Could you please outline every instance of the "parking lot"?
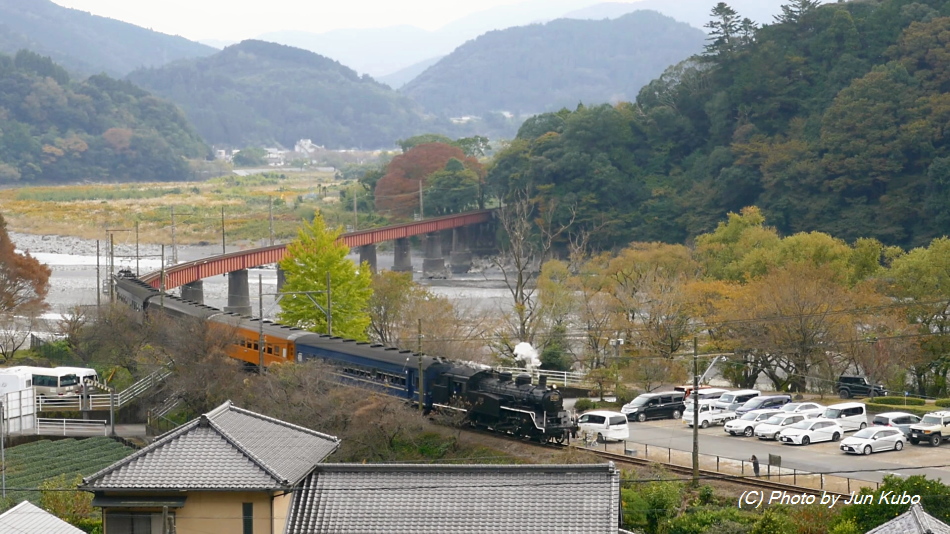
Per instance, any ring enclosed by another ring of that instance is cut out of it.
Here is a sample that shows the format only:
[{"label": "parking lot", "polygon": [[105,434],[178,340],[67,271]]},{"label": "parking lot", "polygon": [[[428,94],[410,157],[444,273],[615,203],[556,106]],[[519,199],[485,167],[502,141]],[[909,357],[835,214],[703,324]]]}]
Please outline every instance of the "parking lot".
[{"label": "parking lot", "polygon": [[[740,473],[750,474],[751,465],[742,463],[755,455],[760,459],[763,474],[767,472],[770,455],[780,457],[782,469],[804,472],[833,474],[867,481],[880,482],[887,473],[902,476],[918,474],[950,480],[950,468],[937,466],[950,466],[950,442],[936,448],[928,445],[913,445],[908,442],[902,451],[879,452],[869,456],[847,454],[840,451],[838,442],[813,443],[807,446],[786,445],[778,442],[728,435],[721,425],[698,430],[700,454],[704,455],[702,462],[704,468],[714,465],[729,465]],[[670,460],[688,465],[692,442],[692,429],[680,420],[665,419],[629,423],[629,440],[621,443],[599,444],[595,446],[622,454],[626,452],[658,461]],[[845,437],[854,434],[850,431]]]}]

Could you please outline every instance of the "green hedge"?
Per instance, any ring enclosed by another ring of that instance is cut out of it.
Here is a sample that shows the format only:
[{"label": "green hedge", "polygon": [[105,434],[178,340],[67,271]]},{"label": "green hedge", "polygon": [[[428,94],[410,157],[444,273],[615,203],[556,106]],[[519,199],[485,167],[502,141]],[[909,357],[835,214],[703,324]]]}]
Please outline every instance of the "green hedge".
[{"label": "green hedge", "polygon": [[939,407],[950,407],[950,398],[941,398],[943,399],[938,399],[935,401],[935,405]]},{"label": "green hedge", "polygon": [[893,396],[891,397],[876,397],[867,401],[868,402],[872,402],[876,404],[900,406],[925,406],[926,400],[914,397]]},{"label": "green hedge", "polygon": [[922,416],[935,411],[935,407],[931,406],[895,405],[866,402],[867,410],[877,413],[896,411],[900,411]]}]

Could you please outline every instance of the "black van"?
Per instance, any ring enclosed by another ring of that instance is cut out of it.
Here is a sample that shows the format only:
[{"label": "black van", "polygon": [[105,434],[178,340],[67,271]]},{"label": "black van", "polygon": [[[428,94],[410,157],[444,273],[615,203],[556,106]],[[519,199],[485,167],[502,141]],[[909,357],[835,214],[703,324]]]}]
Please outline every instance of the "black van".
[{"label": "black van", "polygon": [[763,409],[779,408],[791,402],[791,396],[787,394],[780,394],[778,395],[771,395],[754,397],[735,410],[737,416],[741,416],[747,412],[754,410]]},{"label": "black van", "polygon": [[638,421],[642,422],[648,419],[670,418],[679,419],[685,409],[684,392],[678,391],[647,393],[641,395],[622,407],[621,412],[625,414],[630,421]]}]

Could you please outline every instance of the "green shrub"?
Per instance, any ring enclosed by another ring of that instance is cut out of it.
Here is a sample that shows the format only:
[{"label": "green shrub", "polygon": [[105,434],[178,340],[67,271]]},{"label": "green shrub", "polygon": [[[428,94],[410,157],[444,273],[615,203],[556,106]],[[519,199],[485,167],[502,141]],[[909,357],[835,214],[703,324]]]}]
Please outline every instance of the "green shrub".
[{"label": "green shrub", "polygon": [[586,398],[581,398],[583,399],[578,399],[574,405],[574,410],[579,413],[594,409],[598,407],[597,402]]},{"label": "green shrub", "polygon": [[934,406],[890,405],[867,402],[867,409],[872,412],[879,413],[893,411],[901,411],[921,416],[925,415],[936,410]]},{"label": "green shrub", "polygon": [[941,398],[943,399],[937,399],[934,404],[938,407],[950,407],[950,398]]},{"label": "green shrub", "polygon": [[[904,406],[902,405],[915,406],[925,406],[926,400],[914,397],[892,396],[890,397],[874,397],[873,399],[869,399],[868,402],[872,402],[876,404],[889,405],[897,405]],[[946,400],[950,401],[950,399]]]}]

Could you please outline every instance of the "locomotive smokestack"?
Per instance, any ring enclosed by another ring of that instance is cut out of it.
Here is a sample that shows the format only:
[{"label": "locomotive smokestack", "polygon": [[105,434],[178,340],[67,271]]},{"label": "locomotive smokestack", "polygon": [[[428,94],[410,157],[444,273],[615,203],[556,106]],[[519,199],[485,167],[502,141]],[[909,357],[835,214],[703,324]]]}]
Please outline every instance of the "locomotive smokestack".
[{"label": "locomotive smokestack", "polygon": [[547,376],[545,375],[540,375],[537,384],[540,387],[546,387],[547,385]]}]

